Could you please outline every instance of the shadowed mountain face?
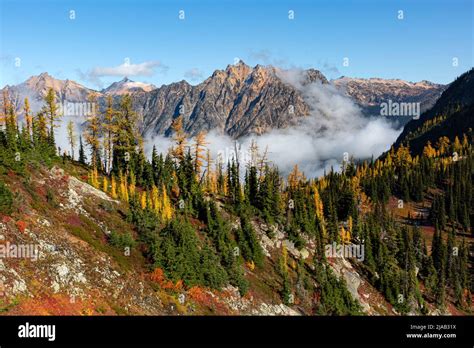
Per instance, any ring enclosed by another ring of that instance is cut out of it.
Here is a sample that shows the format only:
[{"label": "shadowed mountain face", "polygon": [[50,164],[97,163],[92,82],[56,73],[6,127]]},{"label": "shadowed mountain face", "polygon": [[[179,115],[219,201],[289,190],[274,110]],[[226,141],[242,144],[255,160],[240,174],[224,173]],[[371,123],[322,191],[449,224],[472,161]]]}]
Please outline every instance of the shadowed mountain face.
[{"label": "shadowed mountain face", "polygon": [[[84,103],[90,93],[95,93],[98,97],[99,110],[104,107],[106,97],[110,94],[115,100],[127,93],[132,94],[134,108],[142,117],[143,133],[150,135],[170,135],[172,121],[182,114],[186,132],[192,136],[202,130],[207,131],[213,130],[237,138],[251,134],[262,134],[274,129],[286,128],[298,124],[301,119],[310,114],[310,107],[303,97],[301,91],[281,78],[280,70],[271,66],[258,65],[253,68],[240,61],[237,65],[230,65],[224,70],[216,70],[209,78],[197,85],[191,85],[184,80],[157,88],[150,84],[132,81],[127,78],[114,83],[101,91],[95,91],[70,80],[58,80],[45,73],[32,77],[20,85],[4,87],[18,100],[18,110],[20,114],[24,98],[28,97],[34,113],[42,107],[42,99],[49,88],[54,88],[59,102]],[[354,79],[345,77],[332,81],[334,85],[353,99],[366,115],[380,114],[380,103],[390,100],[397,102],[420,102],[422,111],[433,104],[445,87],[425,81],[414,83],[397,80],[369,79]],[[322,73],[313,69],[303,71],[304,79],[303,84],[312,82],[329,83]],[[84,122],[79,114],[74,116],[79,117],[78,123]],[[400,122],[404,124],[409,120],[405,117]]]},{"label": "shadowed mountain face", "polygon": [[413,120],[408,123],[394,145],[398,146],[402,144],[409,145],[413,153],[420,153],[423,149],[424,145],[429,141],[433,143],[443,136],[448,137],[452,142],[457,135],[460,139],[465,134],[471,134],[474,127],[474,69],[463,74],[451,84],[443,93],[432,108],[422,114],[419,120]]}]

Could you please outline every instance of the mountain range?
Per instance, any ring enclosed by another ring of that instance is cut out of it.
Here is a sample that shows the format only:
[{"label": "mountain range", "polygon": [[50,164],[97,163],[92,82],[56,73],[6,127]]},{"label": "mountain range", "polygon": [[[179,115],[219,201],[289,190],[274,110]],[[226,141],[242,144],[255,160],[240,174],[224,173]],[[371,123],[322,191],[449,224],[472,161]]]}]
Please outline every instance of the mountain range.
[{"label": "mountain range", "polygon": [[424,80],[419,82],[411,82],[398,79],[391,79],[371,78],[367,79],[357,78],[342,77],[332,81],[333,84],[346,92],[346,94],[353,98],[366,114],[373,115],[380,115],[380,104],[391,100],[394,102],[420,102],[420,107],[422,113],[433,106],[442,93],[448,86]]},{"label": "mountain range", "polygon": [[[298,123],[301,118],[309,115],[311,108],[300,91],[282,77],[283,70],[270,66],[259,65],[251,67],[241,61],[222,70],[217,70],[200,84],[192,85],[184,80],[158,87],[125,78],[100,91],[91,89],[71,80],[58,80],[46,73],[35,76],[18,85],[3,87],[16,97],[19,110],[25,97],[29,97],[32,110],[37,112],[41,107],[43,97],[49,88],[53,88],[60,102],[86,103],[88,94],[95,93],[98,97],[99,106],[104,106],[107,95],[111,95],[116,99],[129,92],[132,96],[134,108],[143,118],[143,133],[152,134],[169,135],[171,131],[170,127],[174,118],[182,115],[186,132],[192,136],[203,130],[215,130],[236,138],[251,134],[262,134],[273,129],[286,128]],[[421,112],[433,105],[447,86],[426,81],[414,83],[395,79],[363,79],[343,77],[329,82],[319,70],[309,69],[302,72],[305,77],[305,83],[319,82],[323,84],[331,84],[348,96],[360,107],[363,114],[369,116],[380,115],[380,104],[389,100],[400,103],[409,102],[421,103]],[[410,118],[403,117],[400,123],[405,124]]]}]

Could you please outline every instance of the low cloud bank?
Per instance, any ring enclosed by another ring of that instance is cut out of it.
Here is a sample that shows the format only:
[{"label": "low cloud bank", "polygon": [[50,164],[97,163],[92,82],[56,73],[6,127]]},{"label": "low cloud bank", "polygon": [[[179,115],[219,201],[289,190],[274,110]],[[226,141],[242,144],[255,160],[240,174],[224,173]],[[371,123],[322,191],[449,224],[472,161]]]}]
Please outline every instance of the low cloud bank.
[{"label": "low cloud bank", "polygon": [[[296,163],[308,177],[320,176],[332,166],[336,170],[340,169],[345,153],[356,159],[364,159],[378,156],[389,149],[400,133],[402,129],[394,129],[393,125],[381,118],[368,118],[364,116],[358,106],[348,97],[344,95],[332,85],[326,85],[316,82],[309,84],[304,83],[305,79],[304,71],[296,70],[277,71],[280,78],[300,91],[311,110],[311,114],[303,119],[301,123],[297,126],[285,129],[276,129],[259,136],[248,136],[236,140],[212,130],[207,137],[212,157],[216,158],[219,153],[226,160],[233,157],[236,145],[243,163],[250,159],[249,150],[252,139],[256,140],[261,152],[268,146],[268,159],[277,166],[283,174],[288,174]],[[158,151],[164,153],[172,146],[172,139],[161,136],[147,137],[146,151],[149,155],[154,144]]]}]

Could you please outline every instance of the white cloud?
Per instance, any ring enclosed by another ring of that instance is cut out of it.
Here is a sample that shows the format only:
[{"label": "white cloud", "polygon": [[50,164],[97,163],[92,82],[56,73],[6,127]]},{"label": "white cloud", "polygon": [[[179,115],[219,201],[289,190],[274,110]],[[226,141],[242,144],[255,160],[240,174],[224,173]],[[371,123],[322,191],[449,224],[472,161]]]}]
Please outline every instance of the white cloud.
[{"label": "white cloud", "polygon": [[123,77],[140,76],[150,76],[155,75],[157,72],[164,73],[168,72],[168,67],[159,61],[150,61],[136,64],[125,62],[123,64],[113,67],[96,67],[86,72],[81,71],[80,69],[76,69],[76,73],[81,80],[86,81],[93,84],[99,88],[103,88],[104,84],[101,78],[109,76]]},{"label": "white cloud", "polygon": [[184,77],[192,81],[198,81],[202,79],[203,79],[203,72],[201,71],[197,68],[193,68],[185,72]]},{"label": "white cloud", "polygon": [[266,65],[278,66],[280,67],[285,66],[289,66],[289,63],[287,59],[282,57],[278,57],[271,52],[270,50],[266,49],[262,49],[258,50],[252,50],[249,55],[249,58],[256,61],[261,64]]},{"label": "white cloud", "polygon": [[97,76],[101,77],[106,76],[151,76],[156,73],[155,69],[167,70],[167,67],[158,61],[150,61],[141,63],[138,64],[126,63],[113,67],[96,67],[91,70],[90,74],[93,76]]}]

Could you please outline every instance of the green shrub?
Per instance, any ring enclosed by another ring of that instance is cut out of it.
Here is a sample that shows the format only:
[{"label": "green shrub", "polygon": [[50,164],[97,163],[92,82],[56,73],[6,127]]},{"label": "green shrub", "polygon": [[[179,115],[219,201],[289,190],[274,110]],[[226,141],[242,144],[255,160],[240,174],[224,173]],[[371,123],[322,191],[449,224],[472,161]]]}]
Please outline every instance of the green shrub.
[{"label": "green shrub", "polygon": [[0,182],[0,213],[8,214],[11,213],[12,209],[13,201],[13,197],[11,192],[6,185],[2,182]]},{"label": "green shrub", "polygon": [[132,248],[135,246],[135,241],[131,233],[129,232],[120,234],[114,231],[113,231],[110,236],[110,243],[114,246],[123,249],[127,247]]}]

